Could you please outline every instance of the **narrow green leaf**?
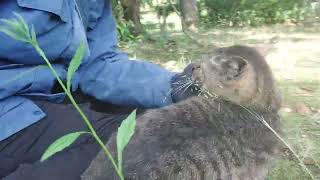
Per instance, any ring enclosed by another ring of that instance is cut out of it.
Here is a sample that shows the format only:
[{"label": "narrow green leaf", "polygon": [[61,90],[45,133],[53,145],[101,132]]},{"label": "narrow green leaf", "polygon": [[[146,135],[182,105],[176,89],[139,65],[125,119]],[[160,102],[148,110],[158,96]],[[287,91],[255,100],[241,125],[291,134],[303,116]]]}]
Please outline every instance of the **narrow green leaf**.
[{"label": "narrow green leaf", "polygon": [[0,27],[0,32],[2,32],[8,36],[16,40],[24,42],[28,42],[28,40],[27,40],[22,36],[21,35],[16,33],[17,32],[12,32],[12,31],[5,28]]},{"label": "narrow green leaf", "polygon": [[74,74],[77,70],[81,64],[84,54],[85,46],[84,42],[81,42],[80,45],[77,50],[75,54],[72,59],[68,68],[67,77],[67,89],[69,92],[70,94],[71,85],[71,81]]},{"label": "narrow green leaf", "polygon": [[29,28],[23,17],[19,14],[15,12],[12,13],[17,17],[17,19],[26,33],[26,34],[30,35],[29,30]]},{"label": "narrow green leaf", "polygon": [[123,161],[122,155],[123,151],[133,135],[135,130],[136,122],[136,110],[135,110],[123,121],[118,129],[117,136],[117,146],[118,164],[119,171],[122,172],[122,159]]},{"label": "narrow green leaf", "polygon": [[29,39],[29,36],[23,27],[23,24],[22,24],[16,20],[12,20],[2,19],[0,20],[7,26],[9,30],[17,34],[25,39]]},{"label": "narrow green leaf", "polygon": [[32,24],[31,33],[31,37],[32,43],[37,43],[37,41],[35,29],[33,25]]},{"label": "narrow green leaf", "polygon": [[46,160],[58,152],[63,150],[64,149],[68,147],[81,135],[90,132],[81,131],[80,132],[76,132],[70,133],[61,137],[51,144],[42,156],[40,161],[42,162]]},{"label": "narrow green leaf", "polygon": [[14,19],[11,20],[7,19],[1,19],[1,23],[2,22],[7,26],[15,30],[15,29],[19,29],[21,26],[18,21],[17,21]]}]

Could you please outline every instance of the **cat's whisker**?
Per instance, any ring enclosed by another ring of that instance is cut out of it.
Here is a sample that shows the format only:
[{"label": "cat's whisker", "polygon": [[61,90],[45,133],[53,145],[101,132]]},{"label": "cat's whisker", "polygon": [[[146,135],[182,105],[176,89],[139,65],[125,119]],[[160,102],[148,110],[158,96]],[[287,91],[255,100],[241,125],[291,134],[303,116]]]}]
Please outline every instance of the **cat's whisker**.
[{"label": "cat's whisker", "polygon": [[164,101],[168,98],[167,97],[172,95],[176,93],[181,90],[185,85],[186,87],[186,84],[190,83],[188,82],[189,83],[184,83],[183,85],[173,89],[173,88],[168,91],[163,101]]},{"label": "cat's whisker", "polygon": [[171,96],[171,94],[175,94],[176,93],[182,89],[190,83],[187,83],[183,84],[183,85],[173,89],[170,89],[167,93],[165,99],[164,97],[164,102],[166,100],[168,96]]},{"label": "cat's whisker", "polygon": [[180,90],[186,86],[189,86],[187,85],[194,83],[191,81],[185,81],[184,83],[179,85],[178,87],[174,88],[174,90]]},{"label": "cat's whisker", "polygon": [[174,84],[179,85],[180,84],[184,84],[184,83],[192,81],[192,79],[190,78],[185,78],[183,79],[182,79],[173,83]]},{"label": "cat's whisker", "polygon": [[175,94],[185,87],[186,85],[187,84],[183,84],[183,85],[176,88],[172,89],[171,93],[174,94]]},{"label": "cat's whisker", "polygon": [[198,91],[201,89],[198,85],[195,85],[195,90]]},{"label": "cat's whisker", "polygon": [[187,86],[186,86],[182,93],[182,94],[192,85],[194,84],[192,83],[191,83]]},{"label": "cat's whisker", "polygon": [[193,85],[192,84],[192,82],[188,82],[190,83],[187,83],[183,85],[178,87],[179,88],[174,89],[175,92],[172,93],[175,94],[177,93],[186,87]]},{"label": "cat's whisker", "polygon": [[199,96],[204,92],[204,91],[205,90],[200,88],[200,91],[198,95]]},{"label": "cat's whisker", "polygon": [[165,102],[168,98],[169,97],[171,96],[172,89],[170,89],[166,94],[164,98],[163,97],[163,102]]},{"label": "cat's whisker", "polygon": [[199,86],[199,89],[201,89],[201,90],[198,95],[198,96],[202,95],[207,98],[212,98],[216,99],[220,96],[214,93],[209,92],[209,91],[202,87],[201,88]]},{"label": "cat's whisker", "polygon": [[189,81],[185,79],[184,79],[182,80],[180,80],[173,83],[171,84],[179,85],[180,84],[184,84],[184,83]]},{"label": "cat's whisker", "polygon": [[[164,99],[163,98],[163,102],[167,100],[167,98],[171,96],[172,95],[174,95],[183,89],[184,89],[182,93],[184,93],[193,83],[190,77],[189,79],[177,81],[178,82],[184,81],[182,82],[184,83],[180,83],[178,87],[177,88],[173,88],[168,91]],[[182,84],[181,86],[180,84]]]}]

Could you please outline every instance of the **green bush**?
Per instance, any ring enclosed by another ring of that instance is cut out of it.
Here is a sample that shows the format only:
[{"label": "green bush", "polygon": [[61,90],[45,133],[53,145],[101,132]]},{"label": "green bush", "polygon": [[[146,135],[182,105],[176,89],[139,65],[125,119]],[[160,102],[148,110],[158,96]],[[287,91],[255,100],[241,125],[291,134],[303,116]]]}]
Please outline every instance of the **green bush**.
[{"label": "green bush", "polygon": [[200,0],[200,4],[204,4],[205,8],[201,8],[202,11],[206,11],[205,15],[202,15],[201,18],[204,22],[209,23],[213,25],[242,26],[258,26],[266,24],[270,24],[281,23],[287,21],[297,22],[303,19],[306,12],[306,5],[305,0],[263,0],[265,1],[257,0]]}]

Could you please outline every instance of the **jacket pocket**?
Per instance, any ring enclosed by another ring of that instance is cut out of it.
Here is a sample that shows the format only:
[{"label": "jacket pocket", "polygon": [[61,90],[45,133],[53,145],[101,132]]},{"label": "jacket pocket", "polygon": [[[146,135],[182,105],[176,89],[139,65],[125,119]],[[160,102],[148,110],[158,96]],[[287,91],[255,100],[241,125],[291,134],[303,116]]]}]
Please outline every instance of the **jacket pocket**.
[{"label": "jacket pocket", "polygon": [[19,96],[14,96],[0,101],[0,141],[1,141],[7,138],[21,130],[27,127],[45,117],[46,115],[41,109],[30,100],[27,99]]}]

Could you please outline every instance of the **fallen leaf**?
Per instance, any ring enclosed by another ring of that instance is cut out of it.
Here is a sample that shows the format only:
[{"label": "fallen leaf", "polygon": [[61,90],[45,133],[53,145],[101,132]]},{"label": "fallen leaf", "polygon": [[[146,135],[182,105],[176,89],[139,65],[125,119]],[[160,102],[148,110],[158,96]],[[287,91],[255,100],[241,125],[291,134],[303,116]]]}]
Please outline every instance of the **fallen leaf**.
[{"label": "fallen leaf", "polygon": [[307,157],[305,159],[304,157],[303,163],[306,165],[315,165],[315,160],[313,158]]},{"label": "fallen leaf", "polygon": [[309,107],[307,106],[302,102],[297,102],[299,103],[296,103],[295,107],[295,111],[300,114],[304,115],[308,115],[311,114],[311,111]]},{"label": "fallen leaf", "polygon": [[293,96],[306,97],[311,97],[315,96],[309,93],[296,93],[294,94],[293,95]]},{"label": "fallen leaf", "polygon": [[299,86],[300,89],[311,92],[314,92],[315,90],[311,88],[302,86]]},{"label": "fallen leaf", "polygon": [[292,112],[292,109],[288,107],[285,107],[280,110],[283,112],[289,113]]}]

